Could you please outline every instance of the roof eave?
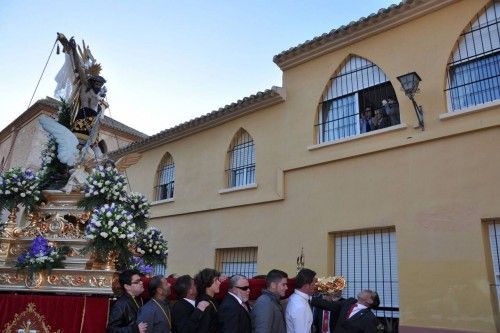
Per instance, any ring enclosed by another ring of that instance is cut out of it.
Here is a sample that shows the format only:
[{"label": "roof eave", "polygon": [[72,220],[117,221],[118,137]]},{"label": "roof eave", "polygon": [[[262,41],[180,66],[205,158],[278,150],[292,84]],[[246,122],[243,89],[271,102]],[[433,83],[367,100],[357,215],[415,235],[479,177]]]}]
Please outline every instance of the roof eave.
[{"label": "roof eave", "polygon": [[[229,110],[222,109],[179,125],[138,142],[132,144],[119,150],[114,151],[109,154],[112,159],[116,159],[122,156],[135,152],[143,152],[196,133],[203,131],[247,114],[284,102],[284,96],[281,88],[273,88],[271,92],[266,96],[255,101],[251,101],[248,105],[237,106],[234,110]],[[207,120],[204,118],[210,118]]]},{"label": "roof eave", "polygon": [[275,56],[273,60],[282,70],[289,69],[316,58],[360,41],[367,38],[403,24],[449,5],[459,0],[431,0],[425,1],[421,0],[411,2],[405,7],[396,8],[388,12],[377,15],[371,16],[344,29],[338,29],[324,36],[298,46]]}]

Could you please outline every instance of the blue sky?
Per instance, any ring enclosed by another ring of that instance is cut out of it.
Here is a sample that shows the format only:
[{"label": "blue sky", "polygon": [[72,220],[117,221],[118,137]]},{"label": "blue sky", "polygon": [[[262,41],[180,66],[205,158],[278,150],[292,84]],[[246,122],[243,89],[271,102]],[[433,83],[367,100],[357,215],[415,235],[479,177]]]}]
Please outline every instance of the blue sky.
[{"label": "blue sky", "polygon": [[[83,38],[103,68],[102,74],[107,80],[109,110],[106,114],[150,135],[219,108],[274,85],[281,86],[282,72],[272,60],[273,56],[291,47],[388,6],[398,0],[262,1],[95,1],[21,0],[0,2],[0,98],[2,105],[0,116],[0,128],[4,128],[26,109],[56,37],[56,32],[62,32],[68,37],[74,36],[79,44]],[[53,95],[55,84],[54,78],[64,61],[64,56],[53,53],[33,100]]]}]

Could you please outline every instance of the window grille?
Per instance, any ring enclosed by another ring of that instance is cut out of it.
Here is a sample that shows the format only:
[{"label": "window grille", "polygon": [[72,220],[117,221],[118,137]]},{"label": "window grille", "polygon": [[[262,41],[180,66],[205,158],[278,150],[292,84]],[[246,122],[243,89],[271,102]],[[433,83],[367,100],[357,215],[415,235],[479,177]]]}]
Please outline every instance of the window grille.
[{"label": "window grille", "polygon": [[449,108],[453,111],[493,101],[500,99],[500,1],[493,1],[490,5],[477,15],[467,27],[460,37],[456,48],[449,63],[448,86]]},{"label": "window grille", "polygon": [[174,193],[175,175],[175,165],[172,157],[168,152],[162,160],[158,169],[157,174],[157,178],[158,180],[156,188],[156,200],[161,200],[173,198]]},{"label": "window grille", "polygon": [[157,264],[153,266],[153,276],[162,275],[160,276],[165,276],[167,271],[167,268],[165,264]]},{"label": "window grille", "polygon": [[239,248],[232,248],[216,249],[216,270],[229,277],[235,274],[240,274],[250,278],[257,275],[257,247],[243,247]]},{"label": "window grille", "polygon": [[316,126],[317,137],[318,142],[328,142],[396,125],[400,123],[399,106],[393,87],[383,71],[377,66],[368,60],[355,56],[349,59],[338,74],[333,77],[322,98],[319,108],[318,124]]},{"label": "window grille", "polygon": [[374,312],[382,324],[396,332],[399,322],[399,279],[398,270],[396,236],[393,228],[370,230],[334,233],[335,266],[335,275],[343,276],[347,282],[347,286],[343,293],[343,298],[356,297],[361,290],[370,289],[378,292],[381,301],[380,305]]},{"label": "window grille", "polygon": [[494,221],[491,223],[489,223],[488,227],[489,241],[490,245],[492,262],[494,278],[493,287],[495,289],[498,305],[496,306],[500,306],[500,221]]},{"label": "window grille", "polygon": [[253,138],[244,130],[240,130],[233,141],[228,152],[228,168],[226,172],[228,183],[228,187],[242,186],[255,183],[255,150]]}]

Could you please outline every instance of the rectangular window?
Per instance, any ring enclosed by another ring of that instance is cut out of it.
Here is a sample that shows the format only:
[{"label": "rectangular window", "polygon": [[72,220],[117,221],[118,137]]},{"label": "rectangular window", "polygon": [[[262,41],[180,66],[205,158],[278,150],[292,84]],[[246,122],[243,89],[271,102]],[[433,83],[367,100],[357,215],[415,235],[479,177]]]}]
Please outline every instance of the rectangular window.
[{"label": "rectangular window", "polygon": [[343,298],[356,297],[361,290],[368,289],[378,292],[381,302],[379,308],[374,311],[384,325],[397,330],[399,314],[399,282],[396,237],[394,227],[370,230],[340,232],[334,234],[335,275],[343,276],[347,282],[347,286],[343,293]]},{"label": "rectangular window", "polygon": [[488,224],[488,229],[489,241],[491,252],[491,259],[493,275],[494,275],[492,283],[494,288],[493,292],[496,293],[496,298],[498,303],[497,308],[500,307],[500,221],[496,220]]},{"label": "rectangular window", "polygon": [[215,269],[228,277],[236,274],[240,274],[250,278],[257,275],[257,247],[243,247],[239,248],[232,248],[216,249],[216,260]]}]

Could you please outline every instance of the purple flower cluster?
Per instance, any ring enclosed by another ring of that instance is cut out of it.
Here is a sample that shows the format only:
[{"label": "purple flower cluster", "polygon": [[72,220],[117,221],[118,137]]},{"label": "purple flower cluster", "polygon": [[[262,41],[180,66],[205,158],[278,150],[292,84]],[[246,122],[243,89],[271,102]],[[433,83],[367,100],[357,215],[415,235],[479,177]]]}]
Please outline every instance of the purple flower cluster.
[{"label": "purple flower cluster", "polygon": [[139,234],[136,248],[137,252],[142,255],[146,262],[151,263],[159,263],[164,262],[165,257],[168,253],[167,241],[164,239],[163,235],[160,230],[154,227],[150,227],[140,234]]},{"label": "purple flower cluster", "polygon": [[136,234],[136,227],[132,220],[132,214],[124,210],[122,206],[114,204],[106,204],[94,210],[90,220],[85,229],[85,237],[91,241],[99,239],[114,243],[119,243],[124,244],[134,241]]},{"label": "purple flower cluster", "polygon": [[6,171],[4,174],[0,175],[0,207],[13,208],[20,204],[30,208],[40,200],[39,179],[36,173],[29,169],[17,168],[13,168]]},{"label": "purple flower cluster", "polygon": [[130,269],[135,269],[139,270],[140,273],[144,274],[149,275],[153,273],[153,268],[151,265],[147,265],[142,258],[138,257],[133,257],[132,260],[132,262],[130,266]]},{"label": "purple flower cluster", "polygon": [[132,214],[133,219],[137,219],[144,220],[149,218],[149,213],[150,205],[148,201],[145,196],[141,193],[133,192],[126,195],[126,200],[123,204],[124,208]]},{"label": "purple flower cluster", "polygon": [[104,166],[100,165],[93,169],[87,180],[84,190],[86,198],[95,197],[100,198],[105,202],[115,202],[117,201],[122,202],[126,200],[126,188],[127,184],[126,177],[119,172],[116,168],[109,166]]},{"label": "purple flower cluster", "polygon": [[30,245],[29,249],[21,254],[18,258],[15,266],[21,269],[26,268],[32,271],[47,269],[50,269],[54,267],[62,267],[62,262],[65,258],[64,253],[55,247],[50,245],[49,244],[47,239],[41,236],[37,236]]}]

